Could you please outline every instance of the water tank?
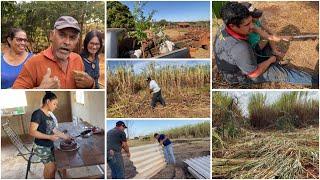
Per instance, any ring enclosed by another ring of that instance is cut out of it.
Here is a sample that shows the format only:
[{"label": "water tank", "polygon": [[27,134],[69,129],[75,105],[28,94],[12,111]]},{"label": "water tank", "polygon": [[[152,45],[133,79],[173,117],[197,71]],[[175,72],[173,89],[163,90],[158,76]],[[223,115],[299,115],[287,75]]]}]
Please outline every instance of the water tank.
[{"label": "water tank", "polygon": [[106,39],[107,41],[106,45],[107,51],[107,58],[118,58],[118,49],[119,41],[124,37],[125,29],[123,28],[107,28],[107,35]]}]

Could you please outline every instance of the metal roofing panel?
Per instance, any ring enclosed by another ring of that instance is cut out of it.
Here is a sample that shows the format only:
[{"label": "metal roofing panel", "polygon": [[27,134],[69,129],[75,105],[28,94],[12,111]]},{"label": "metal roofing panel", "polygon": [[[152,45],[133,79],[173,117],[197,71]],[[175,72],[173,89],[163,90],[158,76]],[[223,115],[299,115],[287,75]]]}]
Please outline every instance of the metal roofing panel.
[{"label": "metal roofing panel", "polygon": [[135,147],[130,148],[131,157],[130,160],[134,163],[132,164],[136,167],[136,171],[139,173],[133,178],[137,179],[141,179],[150,178],[163,169],[166,165],[162,148],[158,143],[154,144],[146,145]]},{"label": "metal roofing panel", "polygon": [[189,172],[197,178],[202,178],[199,176],[201,176],[206,179],[210,179],[210,157],[209,155],[207,156],[199,157],[195,158],[191,158],[184,161],[189,166],[188,168]]}]

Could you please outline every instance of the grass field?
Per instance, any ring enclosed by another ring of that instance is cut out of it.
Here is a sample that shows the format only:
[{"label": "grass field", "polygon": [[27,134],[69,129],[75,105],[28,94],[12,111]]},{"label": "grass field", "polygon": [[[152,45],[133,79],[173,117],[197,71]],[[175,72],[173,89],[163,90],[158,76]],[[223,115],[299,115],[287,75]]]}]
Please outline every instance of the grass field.
[{"label": "grass field", "polygon": [[[205,65],[185,66],[172,66],[168,65],[157,70],[154,63],[150,63],[142,73],[138,74],[135,73],[132,67],[128,66],[121,66],[113,71],[108,71],[107,78],[107,90],[108,94],[107,103],[107,117],[178,117],[209,117],[210,113],[210,99],[210,73],[209,64]],[[152,96],[149,92],[148,85],[145,78],[151,76],[158,83],[161,88],[162,95],[166,102],[166,108],[159,105],[154,109],[151,108],[150,104]]]}]

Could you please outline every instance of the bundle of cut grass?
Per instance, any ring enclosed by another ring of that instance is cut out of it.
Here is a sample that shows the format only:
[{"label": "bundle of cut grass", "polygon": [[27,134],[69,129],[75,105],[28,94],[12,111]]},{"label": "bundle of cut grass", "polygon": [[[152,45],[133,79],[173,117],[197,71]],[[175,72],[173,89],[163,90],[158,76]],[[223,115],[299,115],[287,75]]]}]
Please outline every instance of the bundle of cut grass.
[{"label": "bundle of cut grass", "polygon": [[213,175],[218,175],[227,178],[250,178],[255,179],[280,178],[284,179],[303,178],[307,178],[318,179],[319,173],[318,130],[315,128],[311,128],[302,130],[292,133],[264,132],[266,133],[250,133],[228,148],[224,154],[223,158],[213,158]]}]

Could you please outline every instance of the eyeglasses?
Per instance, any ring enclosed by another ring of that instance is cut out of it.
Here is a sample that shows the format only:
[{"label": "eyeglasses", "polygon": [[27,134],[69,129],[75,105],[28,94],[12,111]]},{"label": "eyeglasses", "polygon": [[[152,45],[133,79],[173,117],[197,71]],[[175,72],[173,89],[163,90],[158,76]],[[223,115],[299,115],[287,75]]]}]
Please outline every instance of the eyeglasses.
[{"label": "eyeglasses", "polygon": [[96,47],[100,46],[100,43],[96,43],[90,42],[89,45],[92,46],[98,46]]},{"label": "eyeglasses", "polygon": [[19,43],[26,42],[24,43],[28,42],[28,39],[24,38],[14,37],[18,43]]}]

